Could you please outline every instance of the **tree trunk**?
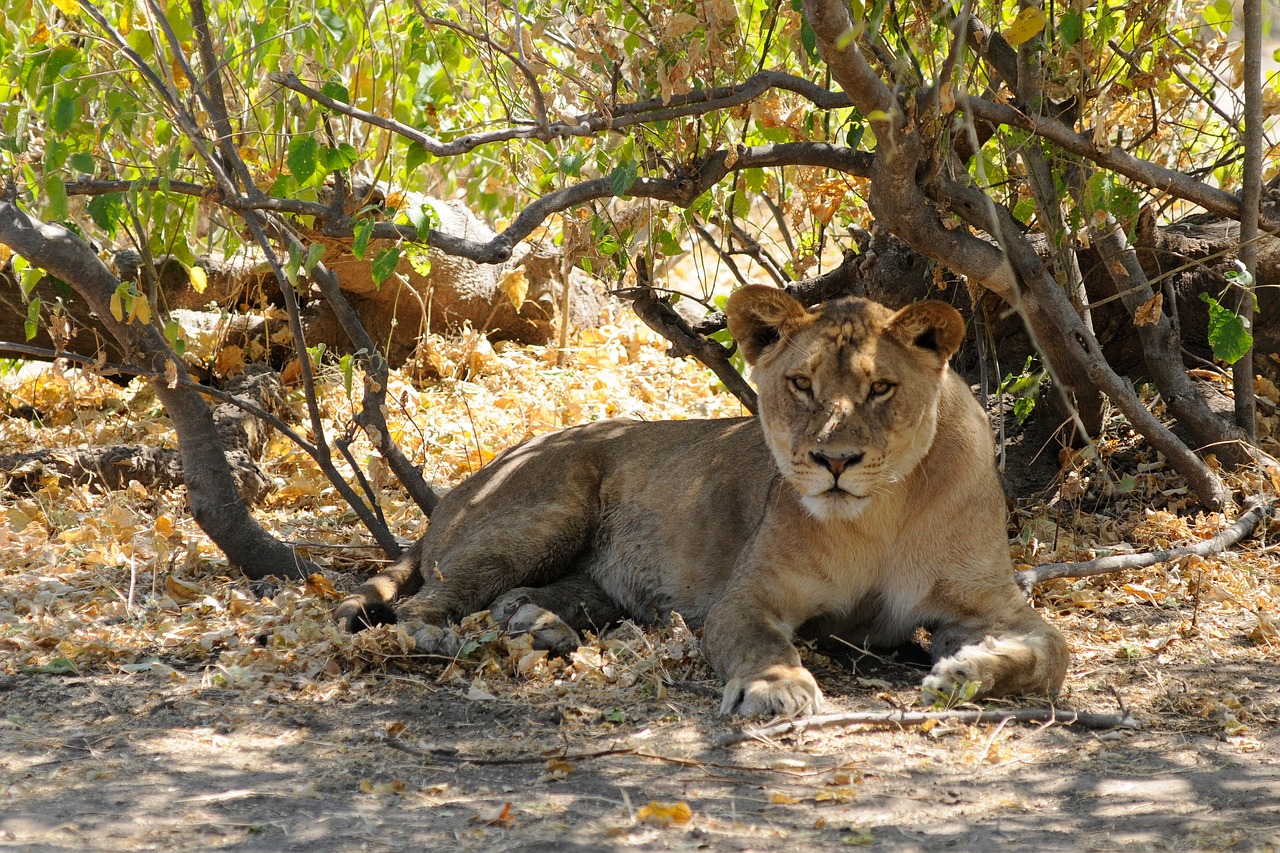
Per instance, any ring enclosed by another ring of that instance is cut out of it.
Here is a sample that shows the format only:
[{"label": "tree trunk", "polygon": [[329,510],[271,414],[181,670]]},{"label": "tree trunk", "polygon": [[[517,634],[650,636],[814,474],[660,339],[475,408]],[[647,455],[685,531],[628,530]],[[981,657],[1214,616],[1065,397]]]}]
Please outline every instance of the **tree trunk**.
[{"label": "tree trunk", "polygon": [[250,515],[228,466],[210,408],[197,392],[177,381],[186,374],[183,366],[154,325],[116,321],[112,316],[109,302],[119,283],[82,239],[61,226],[43,224],[30,218],[10,198],[0,199],[0,241],[32,263],[68,283],[85,301],[111,333],[114,340],[155,378],[150,380],[177,433],[183,471],[193,518],[233,564],[255,579],[269,576],[304,577],[320,568],[297,555],[265,531]]}]

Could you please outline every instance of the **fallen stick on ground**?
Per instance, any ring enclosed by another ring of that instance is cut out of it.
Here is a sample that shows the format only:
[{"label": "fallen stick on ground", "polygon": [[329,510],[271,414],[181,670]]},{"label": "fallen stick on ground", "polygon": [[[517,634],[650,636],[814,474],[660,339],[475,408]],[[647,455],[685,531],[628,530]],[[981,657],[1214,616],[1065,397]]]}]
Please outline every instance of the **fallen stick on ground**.
[{"label": "fallen stick on ground", "polygon": [[1068,563],[1048,563],[1015,573],[1015,580],[1023,590],[1029,593],[1034,585],[1050,579],[1065,577],[1078,578],[1142,568],[1190,555],[1204,557],[1218,553],[1251,536],[1262,519],[1268,515],[1270,506],[1260,497],[1251,497],[1245,501],[1246,512],[1231,525],[1209,539],[1187,546],[1153,552],[1107,556],[1084,562]]},{"label": "fallen stick on ground", "polygon": [[748,727],[721,737],[717,742],[717,746],[727,746],[775,736],[859,725],[890,726],[920,725],[932,721],[971,724],[1013,721],[1027,723],[1041,723],[1078,726],[1097,730],[1121,728],[1128,729],[1140,729],[1140,723],[1128,713],[1117,715],[1078,712],[1053,708],[1011,711],[992,710],[970,711],[962,710],[913,712],[903,711],[836,713],[786,721],[762,727]]}]

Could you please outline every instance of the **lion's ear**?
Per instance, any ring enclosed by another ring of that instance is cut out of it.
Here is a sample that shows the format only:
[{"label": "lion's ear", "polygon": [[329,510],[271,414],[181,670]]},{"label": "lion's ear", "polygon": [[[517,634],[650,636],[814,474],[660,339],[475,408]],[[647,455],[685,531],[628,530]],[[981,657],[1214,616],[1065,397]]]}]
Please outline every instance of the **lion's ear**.
[{"label": "lion's ear", "polygon": [[750,364],[754,364],[765,349],[795,332],[803,321],[810,316],[807,310],[796,300],[784,291],[773,287],[757,285],[747,285],[733,292],[725,307],[729,330],[741,348],[745,359]]},{"label": "lion's ear", "polygon": [[965,326],[963,318],[957,310],[946,303],[936,300],[928,300],[910,305],[897,312],[889,321],[887,331],[904,344],[936,352],[943,363],[959,348],[965,334]]}]

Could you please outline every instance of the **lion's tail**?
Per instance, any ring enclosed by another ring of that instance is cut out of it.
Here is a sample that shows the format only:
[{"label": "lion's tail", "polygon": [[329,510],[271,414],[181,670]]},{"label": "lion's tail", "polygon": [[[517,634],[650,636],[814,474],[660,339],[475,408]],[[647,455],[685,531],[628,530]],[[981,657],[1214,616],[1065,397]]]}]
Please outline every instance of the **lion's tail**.
[{"label": "lion's tail", "polygon": [[373,625],[396,623],[396,617],[392,604],[395,599],[413,594],[421,588],[423,580],[420,570],[422,548],[420,539],[395,562],[369,579],[335,608],[332,618],[348,630],[354,632]]}]

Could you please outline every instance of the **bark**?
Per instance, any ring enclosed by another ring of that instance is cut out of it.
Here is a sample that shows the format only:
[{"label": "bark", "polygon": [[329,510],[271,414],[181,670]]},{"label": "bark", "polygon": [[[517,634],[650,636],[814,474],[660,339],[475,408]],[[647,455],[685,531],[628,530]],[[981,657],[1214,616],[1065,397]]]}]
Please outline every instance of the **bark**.
[{"label": "bark", "polygon": [[320,569],[268,534],[250,515],[231,474],[210,408],[198,393],[178,381],[186,376],[184,367],[155,326],[115,321],[111,314],[109,301],[119,283],[81,238],[62,227],[33,221],[11,198],[0,199],[0,241],[38,267],[43,268],[75,289],[110,331],[113,339],[142,367],[155,376],[170,378],[150,380],[175,427],[192,516],[232,563],[253,579],[269,576],[303,577]]},{"label": "bark", "polygon": [[[107,490],[124,489],[133,481],[149,490],[172,489],[184,484],[180,452],[173,449],[134,445],[51,449],[0,455],[0,473],[7,475],[6,489],[12,492],[37,492],[52,477]],[[270,490],[270,482],[257,466],[269,436],[267,428],[243,408],[224,401],[213,410],[214,424],[242,500],[250,504],[263,498]],[[284,389],[275,373],[259,365],[228,382],[226,392],[250,403],[259,409],[275,411],[283,407]]]},{"label": "bark", "polygon": [[[927,163],[921,123],[909,123],[886,84],[872,70],[854,40],[846,37],[854,29],[847,6],[837,0],[804,0],[805,15],[817,37],[819,49],[837,81],[869,120],[876,134],[877,149],[871,170],[870,208],[879,221],[917,250],[992,290],[1023,314],[1058,383],[1082,395],[1101,390],[1120,408],[1132,425],[1165,455],[1206,505],[1217,510],[1230,498],[1219,479],[1144,407],[1130,386],[1109,368],[1094,338],[1027,241],[1012,216],[983,193],[948,179],[940,170],[925,173],[928,196],[917,180]],[[960,229],[946,229],[932,201],[943,202],[973,226],[993,234],[1000,245],[996,246]],[[961,100],[967,110],[970,99]]]}]

